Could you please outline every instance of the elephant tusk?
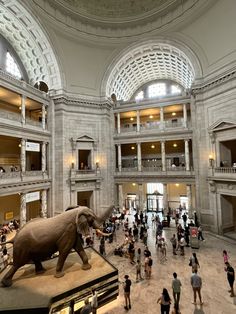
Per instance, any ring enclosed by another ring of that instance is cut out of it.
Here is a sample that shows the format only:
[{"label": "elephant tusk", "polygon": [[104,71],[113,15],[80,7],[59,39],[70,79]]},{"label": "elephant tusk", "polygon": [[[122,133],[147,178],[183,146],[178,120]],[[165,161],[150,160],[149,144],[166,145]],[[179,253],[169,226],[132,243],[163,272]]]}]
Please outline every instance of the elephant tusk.
[{"label": "elephant tusk", "polygon": [[99,229],[95,229],[98,234],[104,236],[109,236],[112,234],[110,233],[105,233],[103,232]]}]

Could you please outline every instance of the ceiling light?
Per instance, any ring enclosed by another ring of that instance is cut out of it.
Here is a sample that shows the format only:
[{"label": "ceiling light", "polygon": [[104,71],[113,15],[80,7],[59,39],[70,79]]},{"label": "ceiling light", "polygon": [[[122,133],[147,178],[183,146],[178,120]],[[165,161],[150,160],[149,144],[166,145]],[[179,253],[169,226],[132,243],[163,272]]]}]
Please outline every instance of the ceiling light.
[{"label": "ceiling light", "polygon": [[175,142],[173,145],[173,147],[177,147],[178,146]]},{"label": "ceiling light", "polygon": [[132,117],[129,119],[132,121],[135,119]]},{"label": "ceiling light", "polygon": [[174,112],[173,111],[172,116],[175,116],[177,114]]},{"label": "ceiling light", "polygon": [[132,183],[133,186],[136,186],[136,183]]},{"label": "ceiling light", "polygon": [[130,148],[133,150],[136,148],[133,146]]},{"label": "ceiling light", "polygon": [[153,115],[150,115],[149,118],[152,119],[153,117]]},{"label": "ceiling light", "polygon": [[179,187],[179,184],[177,183],[174,185],[177,187]]},{"label": "ceiling light", "polygon": [[155,147],[155,145],[151,145],[151,148],[154,149]]},{"label": "ceiling light", "polygon": [[21,106],[19,106],[19,110],[21,110]]}]

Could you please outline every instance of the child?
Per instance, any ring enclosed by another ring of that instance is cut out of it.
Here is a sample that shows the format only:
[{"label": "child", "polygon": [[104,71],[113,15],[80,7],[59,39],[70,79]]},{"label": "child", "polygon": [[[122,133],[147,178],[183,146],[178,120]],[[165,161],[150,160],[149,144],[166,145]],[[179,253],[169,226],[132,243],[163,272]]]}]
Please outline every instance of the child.
[{"label": "child", "polygon": [[228,254],[226,250],[223,250],[223,255],[224,263],[227,264],[225,263],[229,262],[229,258]]}]

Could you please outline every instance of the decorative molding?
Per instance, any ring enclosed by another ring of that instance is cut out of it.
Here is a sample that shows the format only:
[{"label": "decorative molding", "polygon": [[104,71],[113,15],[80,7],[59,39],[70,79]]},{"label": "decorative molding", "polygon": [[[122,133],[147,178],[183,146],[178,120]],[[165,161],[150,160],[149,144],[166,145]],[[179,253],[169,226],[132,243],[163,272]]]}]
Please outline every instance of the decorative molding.
[{"label": "decorative molding", "polygon": [[228,73],[224,75],[219,78],[212,80],[206,83],[205,82],[197,84],[194,84],[192,87],[192,95],[195,96],[198,94],[199,94],[203,93],[212,89],[216,89],[223,84],[228,82],[231,80],[236,78],[236,70],[232,70],[234,71]]},{"label": "decorative molding", "polygon": [[224,130],[234,128],[236,128],[236,122],[231,120],[226,120],[221,118],[215,122],[209,127],[208,126],[208,131],[211,137],[211,133],[213,137],[215,136],[213,132],[221,131]]}]

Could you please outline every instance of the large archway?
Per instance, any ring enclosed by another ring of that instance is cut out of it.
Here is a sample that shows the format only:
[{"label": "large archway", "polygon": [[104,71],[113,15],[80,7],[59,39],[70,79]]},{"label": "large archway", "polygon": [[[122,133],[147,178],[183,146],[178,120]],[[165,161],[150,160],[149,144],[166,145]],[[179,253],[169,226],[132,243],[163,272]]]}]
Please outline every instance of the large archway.
[{"label": "large archway", "polygon": [[149,40],[142,43],[137,43],[129,47],[121,53],[109,68],[103,82],[106,96],[109,97],[113,94],[115,94],[118,100],[129,100],[130,98],[139,87],[148,82],[158,79],[168,79],[176,81],[186,89],[190,88],[195,78],[201,76],[201,69],[200,64],[197,58],[190,49],[180,43],[173,42],[162,39],[158,40]]},{"label": "large archway", "polygon": [[9,42],[16,51],[26,70],[28,75],[30,84],[34,85],[38,81],[43,81],[48,85],[50,89],[58,89],[62,87],[62,83],[61,76],[57,60],[51,45],[39,24],[37,22],[33,17],[32,13],[29,14],[25,8],[18,2],[14,1],[1,1],[0,6],[0,32]]}]

